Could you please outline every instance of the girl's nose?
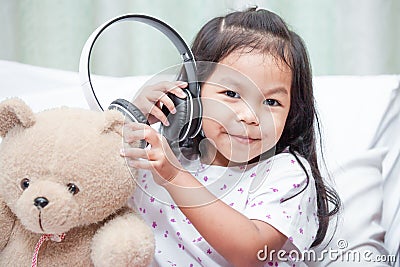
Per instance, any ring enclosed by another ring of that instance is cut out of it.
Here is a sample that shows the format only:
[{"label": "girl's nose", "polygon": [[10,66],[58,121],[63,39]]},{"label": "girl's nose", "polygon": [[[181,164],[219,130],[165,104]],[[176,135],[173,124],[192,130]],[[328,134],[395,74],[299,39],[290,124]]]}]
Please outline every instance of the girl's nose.
[{"label": "girl's nose", "polygon": [[241,121],[247,124],[258,125],[259,123],[258,117],[257,116],[253,108],[245,104],[241,106],[237,113],[237,114],[239,121]]}]

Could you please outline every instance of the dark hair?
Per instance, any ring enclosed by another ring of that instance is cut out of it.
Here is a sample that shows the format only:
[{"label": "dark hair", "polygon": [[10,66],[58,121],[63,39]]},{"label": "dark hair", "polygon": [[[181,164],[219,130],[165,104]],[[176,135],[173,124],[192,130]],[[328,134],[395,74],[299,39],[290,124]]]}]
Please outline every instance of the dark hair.
[{"label": "dark hair", "polygon": [[[286,147],[290,147],[290,152],[297,158],[296,153],[304,158],[309,162],[316,187],[319,228],[312,246],[319,245],[323,240],[327,232],[330,217],[338,212],[340,205],[340,200],[336,192],[325,184],[319,169],[317,157],[315,125],[319,134],[319,142],[321,142],[319,124],[314,101],[311,68],[306,48],[301,37],[289,29],[285,23],[278,15],[266,10],[252,8],[245,11],[234,12],[222,17],[216,17],[204,25],[197,35],[191,47],[197,62],[219,62],[231,53],[242,49],[258,51],[264,54],[268,54],[285,63],[290,69],[292,73],[291,96],[291,105],[282,135],[276,146],[276,153],[282,152]],[[199,64],[199,81],[205,81],[210,69],[203,70]],[[298,160],[304,170],[308,174],[301,162]],[[330,205],[334,206],[331,210]]]}]

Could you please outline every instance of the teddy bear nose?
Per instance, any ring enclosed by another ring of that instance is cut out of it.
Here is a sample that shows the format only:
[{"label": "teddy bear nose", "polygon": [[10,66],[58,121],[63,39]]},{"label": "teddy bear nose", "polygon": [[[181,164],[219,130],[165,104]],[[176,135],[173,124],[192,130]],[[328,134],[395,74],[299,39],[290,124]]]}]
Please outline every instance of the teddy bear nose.
[{"label": "teddy bear nose", "polygon": [[39,197],[34,200],[34,204],[38,209],[43,208],[48,205],[49,201],[44,197]]}]

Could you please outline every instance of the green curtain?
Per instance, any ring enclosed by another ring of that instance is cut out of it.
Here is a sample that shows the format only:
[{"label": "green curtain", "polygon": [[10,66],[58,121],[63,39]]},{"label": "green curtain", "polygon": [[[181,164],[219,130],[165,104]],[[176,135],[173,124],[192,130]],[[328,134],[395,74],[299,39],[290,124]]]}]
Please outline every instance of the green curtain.
[{"label": "green curtain", "polygon": [[[227,0],[61,0],[0,0],[0,59],[9,60],[46,67],[77,71],[81,50],[90,33],[98,26],[109,19],[125,13],[139,13],[154,16],[166,22],[179,32],[190,45],[196,33],[204,23],[213,17],[254,5],[271,10],[282,16],[293,30],[300,33],[307,45],[315,75],[353,75],[396,74],[400,73],[400,0],[279,0],[249,1]],[[99,74],[116,75],[138,75],[155,73],[179,62],[176,52],[166,38],[148,26],[137,23],[121,23],[112,27],[102,35],[95,47],[92,63],[94,71]]]}]

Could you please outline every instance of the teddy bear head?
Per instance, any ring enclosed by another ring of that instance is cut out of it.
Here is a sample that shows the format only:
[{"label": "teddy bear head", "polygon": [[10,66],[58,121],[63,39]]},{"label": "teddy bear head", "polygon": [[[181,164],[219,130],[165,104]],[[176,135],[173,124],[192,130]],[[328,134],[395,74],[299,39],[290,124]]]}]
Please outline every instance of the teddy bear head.
[{"label": "teddy bear head", "polygon": [[6,202],[10,209],[27,229],[36,233],[63,233],[73,228],[99,222],[103,220],[125,206],[129,197],[134,191],[136,185],[134,179],[136,172],[126,166],[125,159],[121,157],[119,152],[123,145],[122,133],[124,118],[119,112],[115,111],[96,112],[83,109],[62,107],[35,113],[22,101],[18,99],[9,99],[0,103],[0,135],[2,139],[0,147],[0,199]]}]

